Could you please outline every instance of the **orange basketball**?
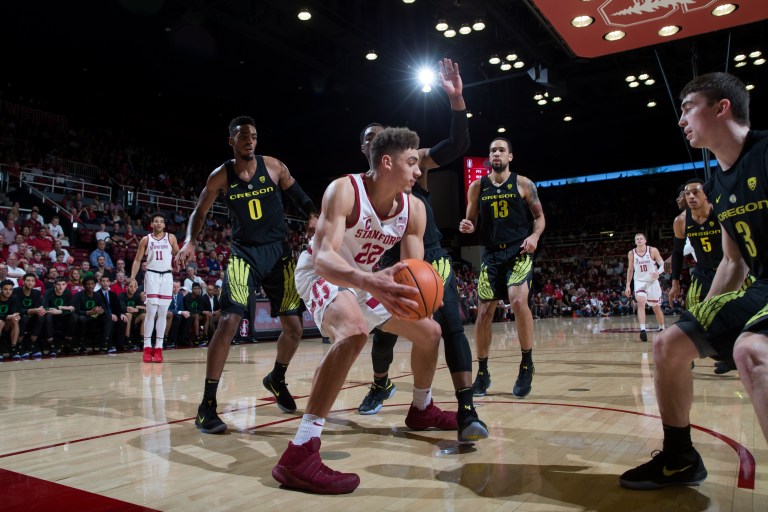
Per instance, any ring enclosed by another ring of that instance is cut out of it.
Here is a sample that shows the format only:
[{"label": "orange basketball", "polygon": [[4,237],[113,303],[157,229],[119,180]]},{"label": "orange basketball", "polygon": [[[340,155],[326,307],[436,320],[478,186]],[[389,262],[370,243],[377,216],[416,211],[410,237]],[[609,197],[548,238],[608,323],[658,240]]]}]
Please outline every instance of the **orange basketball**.
[{"label": "orange basketball", "polygon": [[393,276],[396,283],[416,287],[419,291],[411,298],[419,304],[416,308],[409,308],[410,314],[406,317],[399,317],[406,320],[419,320],[427,317],[433,313],[442,303],[444,291],[443,281],[438,273],[430,263],[423,260],[413,259],[406,259],[402,261],[408,265]]}]

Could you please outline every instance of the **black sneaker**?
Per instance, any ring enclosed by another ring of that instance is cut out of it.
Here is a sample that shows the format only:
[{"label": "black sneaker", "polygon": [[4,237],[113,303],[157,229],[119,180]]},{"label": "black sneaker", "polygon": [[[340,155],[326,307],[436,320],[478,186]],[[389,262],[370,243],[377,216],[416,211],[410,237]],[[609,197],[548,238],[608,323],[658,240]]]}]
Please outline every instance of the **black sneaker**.
[{"label": "black sneaker", "polygon": [[457,413],[458,437],[459,442],[470,442],[488,438],[488,431],[487,427],[479,418],[475,409],[471,408],[467,410],[458,409]]},{"label": "black sneaker", "polygon": [[532,388],[532,382],[535,371],[534,365],[532,364],[521,363],[518,376],[513,389],[513,395],[519,398],[524,398],[529,394]]},{"label": "black sneaker", "polygon": [[274,383],[271,378],[271,371],[263,380],[264,387],[274,395],[277,406],[284,412],[291,413],[296,411],[296,405],[294,400],[287,388],[287,386],[284,381],[280,383]]},{"label": "black sneaker", "polygon": [[372,383],[370,389],[358,409],[358,413],[362,415],[372,415],[378,413],[381,409],[384,401],[392,397],[396,391],[396,386],[388,378],[386,386],[382,387]]},{"label": "black sneaker", "polygon": [[195,425],[202,433],[211,434],[219,433],[224,431],[227,429],[227,425],[219,418],[216,411],[217,403],[215,399],[204,403],[199,406],[195,421]]},{"label": "black sneaker", "polygon": [[714,364],[714,373],[720,375],[725,374],[731,371],[736,369],[735,363],[731,360],[727,361],[716,361]]},{"label": "black sneaker", "polygon": [[664,452],[656,450],[652,454],[652,459],[648,462],[626,472],[619,479],[620,485],[625,488],[639,490],[651,490],[674,485],[686,485],[690,486],[697,485],[704,481],[708,475],[700,456],[696,450],[692,449],[691,453],[686,455],[667,456]]},{"label": "black sneaker", "polygon": [[487,391],[490,387],[491,384],[490,373],[486,371],[487,372],[478,371],[476,378],[472,386],[473,396],[485,396]]},{"label": "black sneaker", "polygon": [[648,338],[646,330],[641,330],[640,333],[640,340],[643,342],[647,342]]}]

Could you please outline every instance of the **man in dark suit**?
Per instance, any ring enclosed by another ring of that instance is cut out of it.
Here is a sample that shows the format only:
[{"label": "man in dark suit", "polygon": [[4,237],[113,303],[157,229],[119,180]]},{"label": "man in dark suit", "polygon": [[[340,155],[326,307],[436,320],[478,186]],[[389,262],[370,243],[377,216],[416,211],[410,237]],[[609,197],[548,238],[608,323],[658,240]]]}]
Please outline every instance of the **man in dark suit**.
[{"label": "man in dark suit", "polygon": [[203,295],[201,300],[204,323],[204,332],[207,339],[210,339],[219,321],[220,313],[219,297],[216,293],[215,286],[212,284],[208,284],[206,288],[206,294]]},{"label": "man in dark suit", "polygon": [[112,284],[111,279],[108,275],[103,275],[100,279],[100,290],[96,293],[102,296],[105,312],[109,320],[105,320],[105,325],[104,338],[99,346],[99,351],[110,353],[116,353],[118,345],[122,349],[125,336],[124,333],[127,322],[127,317],[122,309],[118,295],[110,289]]},{"label": "man in dark suit", "polygon": [[174,278],[173,285],[172,299],[167,313],[172,314],[172,319],[166,323],[170,326],[167,348],[178,345],[188,345],[190,324],[189,325],[190,312],[185,310],[184,301],[184,290],[181,286],[180,280]]}]

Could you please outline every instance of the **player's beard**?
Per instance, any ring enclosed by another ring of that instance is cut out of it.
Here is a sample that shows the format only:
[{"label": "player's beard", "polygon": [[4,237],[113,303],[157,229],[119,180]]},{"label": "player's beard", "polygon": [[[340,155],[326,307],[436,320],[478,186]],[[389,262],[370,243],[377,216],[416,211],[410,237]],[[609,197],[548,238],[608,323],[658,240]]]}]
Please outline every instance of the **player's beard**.
[{"label": "player's beard", "polygon": [[255,159],[255,154],[252,152],[245,152],[240,155],[241,160],[248,161]]},{"label": "player's beard", "polygon": [[499,174],[501,174],[504,170],[505,169],[503,165],[501,164],[493,164],[492,162],[491,167],[492,172]]}]

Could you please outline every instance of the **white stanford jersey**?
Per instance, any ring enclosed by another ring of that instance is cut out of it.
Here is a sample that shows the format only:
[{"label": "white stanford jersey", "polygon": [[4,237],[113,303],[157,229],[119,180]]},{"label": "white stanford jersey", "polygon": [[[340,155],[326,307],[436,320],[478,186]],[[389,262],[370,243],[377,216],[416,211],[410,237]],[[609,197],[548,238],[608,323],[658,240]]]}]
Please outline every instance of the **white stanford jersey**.
[{"label": "white stanford jersey", "polygon": [[170,243],[168,234],[166,232],[160,240],[156,239],[151,233],[147,236],[148,242],[146,251],[147,257],[147,269],[156,272],[168,272],[172,271],[172,248]]},{"label": "white stanford jersey", "polygon": [[657,271],[657,263],[651,257],[652,246],[646,246],[646,251],[644,255],[639,255],[636,249],[633,249],[634,263],[634,270],[633,279],[637,282],[650,282],[658,280],[651,277],[649,274]]},{"label": "white stanford jersey", "polygon": [[[339,253],[350,265],[365,271],[371,271],[383,254],[401,240],[407,226],[409,214],[409,195],[401,193],[401,208],[393,215],[384,219],[380,219],[371,204],[365,188],[362,174],[347,175],[353,185],[357,199],[355,204],[357,216],[356,221],[347,225]],[[306,265],[312,266],[311,257],[314,239],[309,242],[307,250],[302,253],[296,268]]]},{"label": "white stanford jersey", "polygon": [[[353,267],[370,272],[386,250],[390,248],[400,241],[406,229],[409,215],[409,195],[401,194],[401,208],[392,216],[380,220],[371,204],[366,192],[362,175],[347,175],[352,182],[356,195],[355,210],[352,216],[356,219],[347,224],[339,254]],[[339,293],[340,288],[317,275],[312,262],[313,237],[306,250],[301,253],[295,271],[295,279],[297,290],[323,334],[323,316],[326,309]],[[392,315],[365,290],[349,290],[356,294],[357,301],[370,332],[373,328],[386,322]]]}]

